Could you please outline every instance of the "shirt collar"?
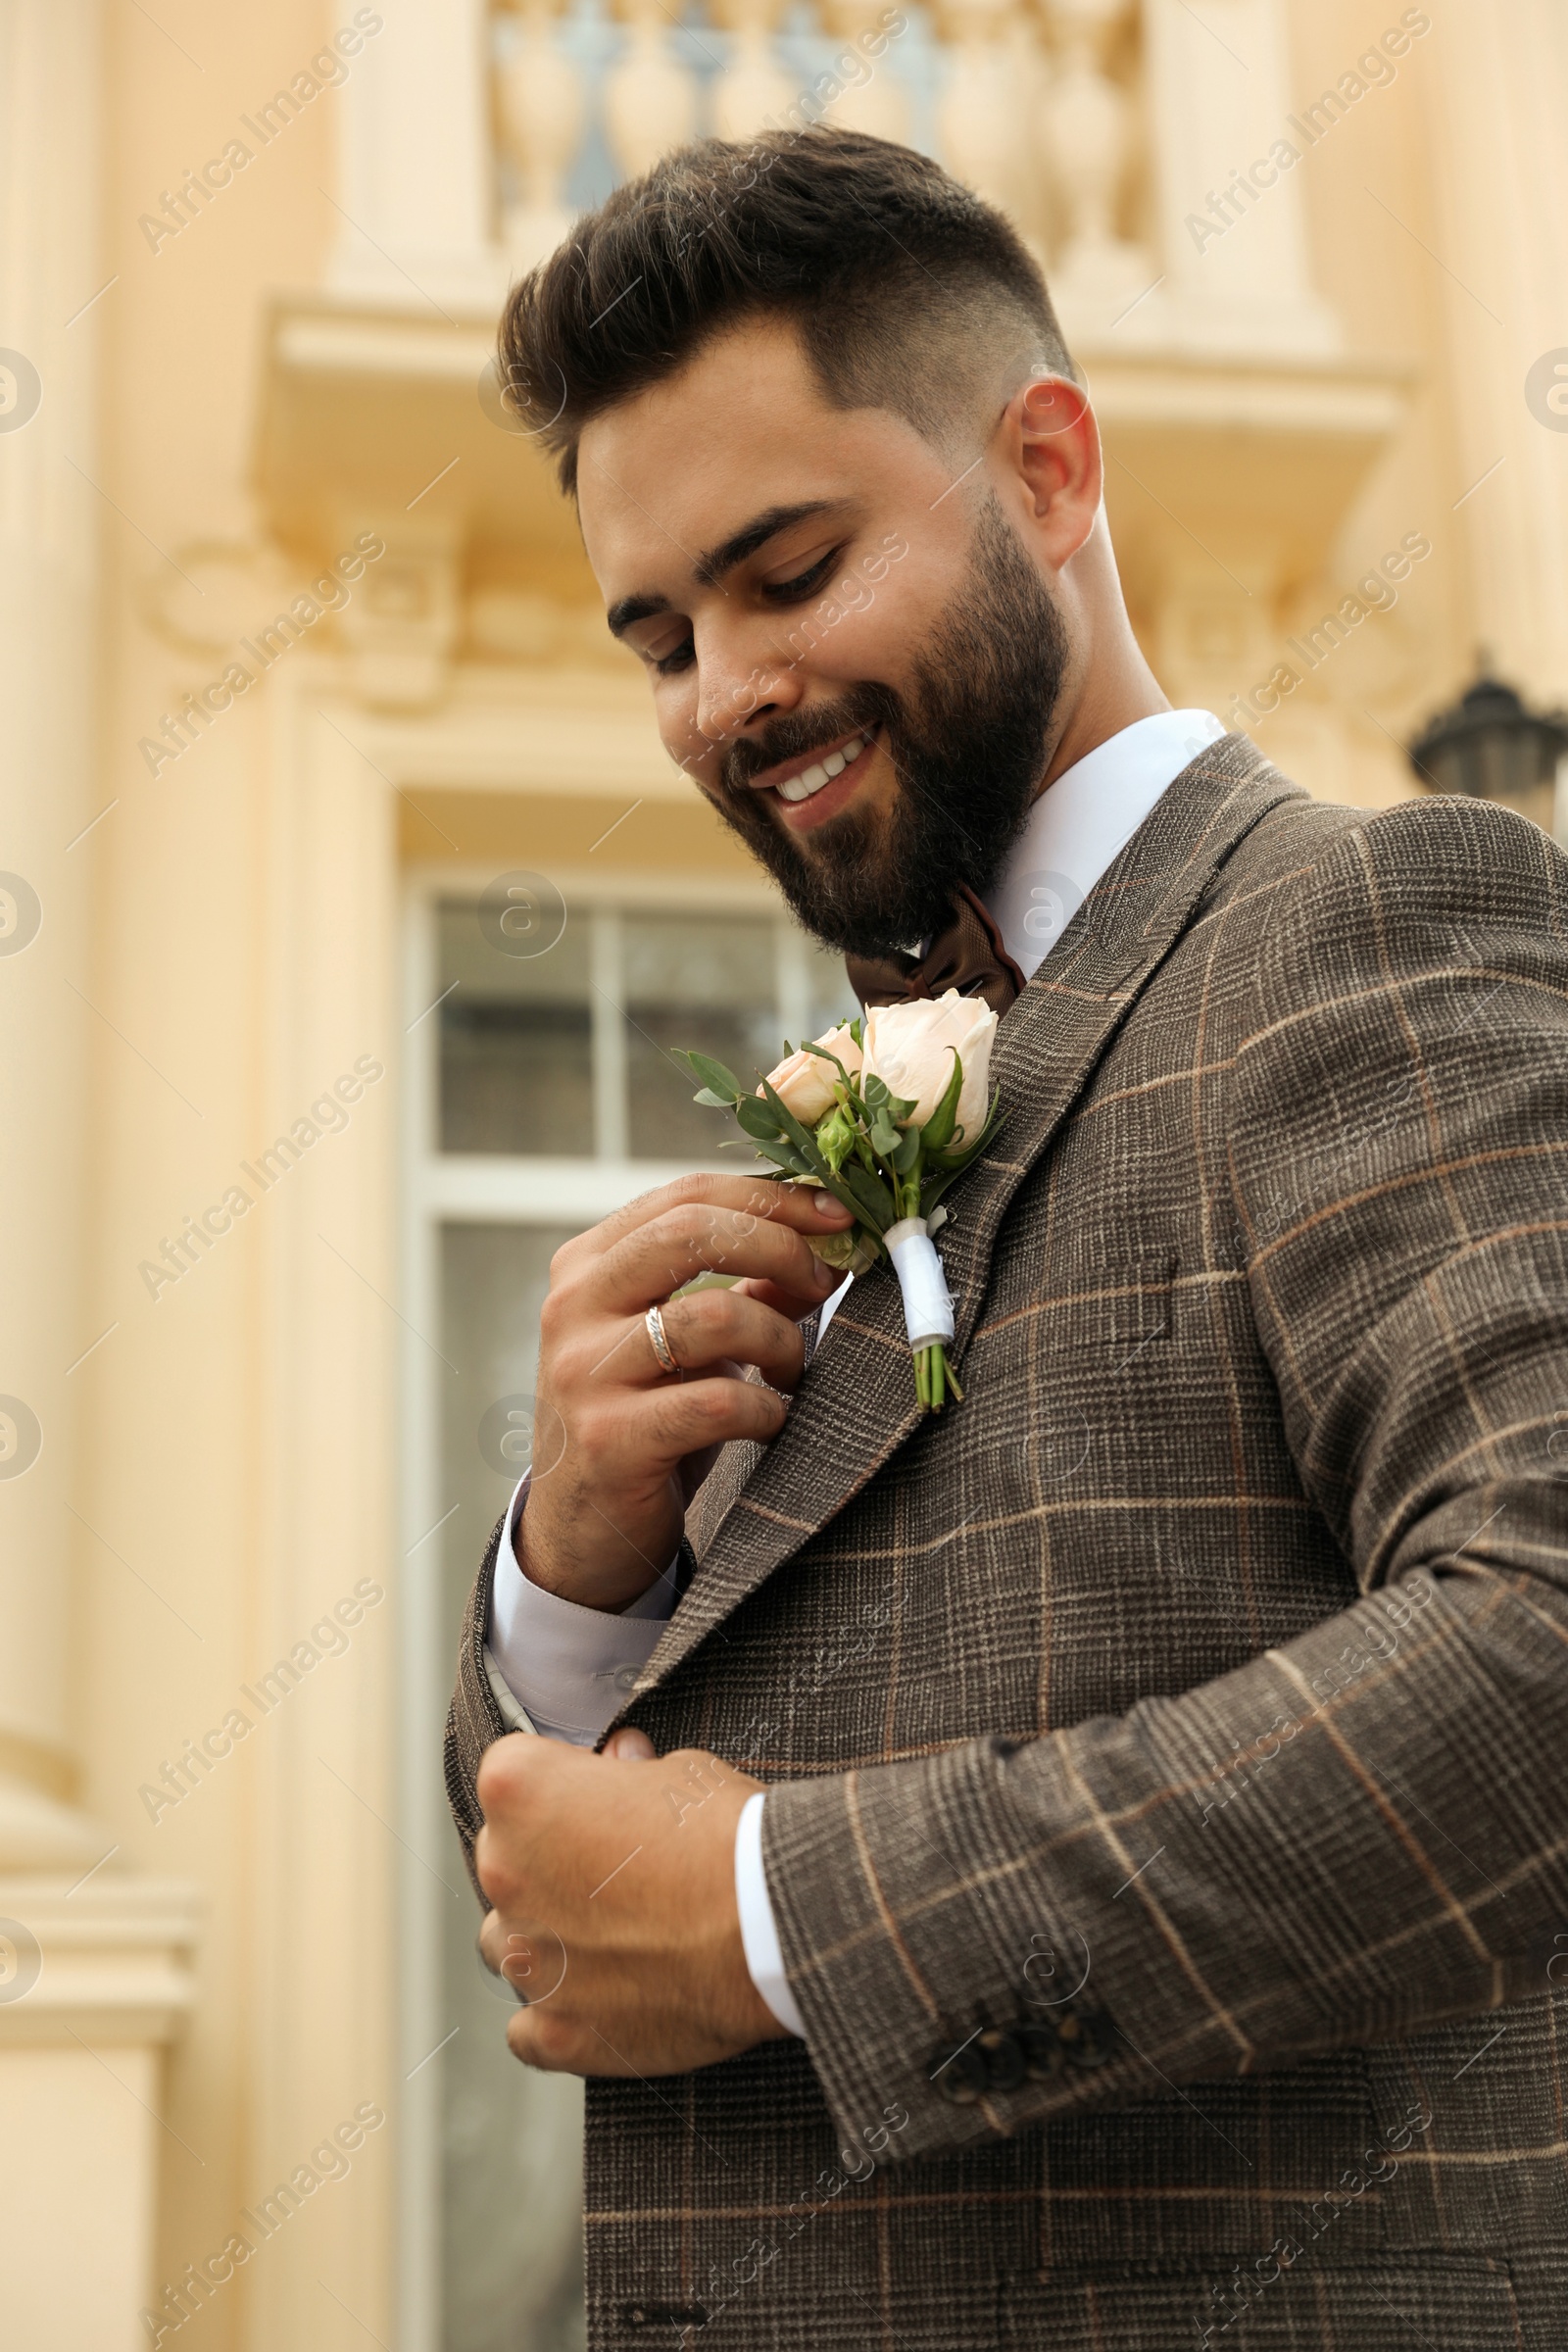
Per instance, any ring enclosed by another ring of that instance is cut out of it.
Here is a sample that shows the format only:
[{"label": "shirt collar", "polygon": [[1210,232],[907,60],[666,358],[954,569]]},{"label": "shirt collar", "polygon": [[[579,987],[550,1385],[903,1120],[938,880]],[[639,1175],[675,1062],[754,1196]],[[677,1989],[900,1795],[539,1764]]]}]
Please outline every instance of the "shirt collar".
[{"label": "shirt collar", "polygon": [[986,902],[1008,952],[1028,981],[1079,906],[1179,773],[1227,731],[1217,717],[1202,709],[1165,710],[1135,722],[1096,747],[1041,792]]}]

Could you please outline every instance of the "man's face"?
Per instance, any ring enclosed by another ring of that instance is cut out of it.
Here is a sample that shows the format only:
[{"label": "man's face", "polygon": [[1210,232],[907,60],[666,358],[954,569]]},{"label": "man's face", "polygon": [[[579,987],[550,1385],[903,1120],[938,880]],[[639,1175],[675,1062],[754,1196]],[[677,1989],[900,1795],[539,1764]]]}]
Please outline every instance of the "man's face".
[{"label": "man's face", "polygon": [[831,945],[871,953],[912,944],[941,923],[956,882],[982,889],[995,873],[1044,775],[1067,643],[1043,576],[999,503],[979,442],[954,465],[891,411],[832,408],[787,325],[757,320],[724,335],[673,377],[594,419],[580,438],[578,487],[583,535],[614,630],[645,662],[665,748],[771,871],[802,921]]}]

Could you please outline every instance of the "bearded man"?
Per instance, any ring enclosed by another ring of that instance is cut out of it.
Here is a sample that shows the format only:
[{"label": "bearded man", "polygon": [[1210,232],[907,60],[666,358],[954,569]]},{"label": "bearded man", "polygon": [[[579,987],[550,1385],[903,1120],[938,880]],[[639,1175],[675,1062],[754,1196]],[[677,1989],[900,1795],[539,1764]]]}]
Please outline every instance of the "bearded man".
[{"label": "bearded man", "polygon": [[1128,624],[1103,511],[1100,438],[1036,267],[1007,223],[922,158],[865,137],[822,132],[687,149],[613,196],[510,299],[503,380],[559,460],[614,634],[644,661],[664,744],[873,1003],[960,988],[1002,1012],[992,1070],[1009,1117],[953,1192],[942,1246],[965,1401],[931,1419],[916,1408],[896,1281],[883,1265],[839,1298],[808,1244],[846,1217],[819,1193],[704,1175],[640,1199],[559,1252],[541,1323],[536,1458],[481,1566],[451,1716],[447,1780],[487,1910],[480,1948],[524,1996],[508,2037],[524,2064],[588,2076],[586,2223],[592,2345],[1166,2352],[1185,2345],[1560,2352],[1568,2301],[1568,2162],[1554,1976],[1568,1972],[1568,861],[1537,828],[1482,803],[1430,799],[1377,814],[1315,803],[1205,712],[1171,710]]}]

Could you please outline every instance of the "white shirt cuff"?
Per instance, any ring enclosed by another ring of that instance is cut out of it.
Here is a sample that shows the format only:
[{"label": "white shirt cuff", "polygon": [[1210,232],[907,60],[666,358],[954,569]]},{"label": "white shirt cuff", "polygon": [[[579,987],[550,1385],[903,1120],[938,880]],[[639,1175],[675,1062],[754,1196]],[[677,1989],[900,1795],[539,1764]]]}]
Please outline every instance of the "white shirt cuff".
[{"label": "white shirt cuff", "polygon": [[746,1802],[737,1826],[735,1848],[736,1896],[745,1958],[752,1983],[781,2027],[804,2039],[806,2029],[786,1975],[773,1910],[767,1887],[761,1852],[761,1825],[765,1791],[759,1791]]},{"label": "white shirt cuff", "polygon": [[500,1677],[526,1720],[514,1727],[591,1747],[629,1697],[675,1605],[675,1559],[647,1592],[620,1612],[596,1610],[568,1601],[528,1580],[517,1562],[514,1540],[516,1519],[526,1497],[526,1475],[512,1495],[498,1554],[486,1631],[487,1662]]}]

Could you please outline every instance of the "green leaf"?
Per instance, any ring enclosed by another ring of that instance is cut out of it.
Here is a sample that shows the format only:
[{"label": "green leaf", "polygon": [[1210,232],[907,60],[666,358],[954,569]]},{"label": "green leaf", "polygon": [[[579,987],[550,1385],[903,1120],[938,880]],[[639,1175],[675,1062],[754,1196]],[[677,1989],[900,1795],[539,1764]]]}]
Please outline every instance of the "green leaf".
[{"label": "green leaf", "polygon": [[730,1099],[719,1095],[706,1086],[693,1097],[695,1102],[703,1106],[728,1108],[730,1104]]},{"label": "green leaf", "polygon": [[914,1168],[921,1149],[921,1131],[912,1127],[904,1132],[894,1152],[889,1155],[893,1165],[900,1175],[908,1176]]},{"label": "green leaf", "polygon": [[915,1107],[917,1099],[901,1099],[889,1094],[886,1105],[890,1119],[897,1125],[902,1125]]},{"label": "green leaf", "polygon": [[955,1048],[953,1070],[945,1090],[934,1111],[921,1132],[925,1148],[928,1152],[945,1151],[952,1145],[962,1079],[961,1059]]},{"label": "green leaf", "polygon": [[735,1104],[735,1113],[738,1123],[746,1134],[758,1140],[775,1139],[785,1132],[781,1119],[766,1100],[747,1095]]},{"label": "green leaf", "polygon": [[891,1159],[898,1150],[902,1139],[899,1130],[894,1126],[881,1109],[873,1117],[869,1130],[869,1140],[874,1152],[884,1158]]},{"label": "green leaf", "polygon": [[881,1179],[851,1162],[847,1162],[830,1189],[850,1206],[879,1235],[899,1220],[891,1191]]},{"label": "green leaf", "polygon": [[854,1079],[839,1056],[821,1046],[811,1041],[804,1041],[800,1050],[830,1061],[839,1073],[847,1088],[854,1090]]},{"label": "green leaf", "polygon": [[956,1172],[967,1166],[992,1140],[1007,1115],[1000,1106],[1000,1096],[994,1096],[986,1120],[972,1142],[965,1142],[958,1150],[927,1154],[930,1165]]},{"label": "green leaf", "polygon": [[862,1072],[860,1093],[868,1110],[872,1110],[887,1103],[890,1099],[889,1091],[882,1079],[873,1072]]},{"label": "green leaf", "polygon": [[730,1070],[719,1061],[695,1051],[676,1050],[706,1091],[717,1097],[722,1103],[737,1103],[746,1092]]},{"label": "green leaf", "polygon": [[956,1179],[957,1170],[926,1170],[922,1176],[919,1200],[919,1212],[922,1217],[928,1218],[946,1192]]},{"label": "green leaf", "polygon": [[863,1031],[864,1025],[863,1018],[858,1015],[848,1024],[851,1035],[856,1045],[863,1051]]},{"label": "green leaf", "polygon": [[771,1162],[780,1169],[795,1175],[815,1174],[814,1170],[808,1166],[803,1156],[786,1138],[770,1141],[758,1140],[755,1147],[759,1154]]}]

